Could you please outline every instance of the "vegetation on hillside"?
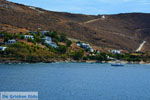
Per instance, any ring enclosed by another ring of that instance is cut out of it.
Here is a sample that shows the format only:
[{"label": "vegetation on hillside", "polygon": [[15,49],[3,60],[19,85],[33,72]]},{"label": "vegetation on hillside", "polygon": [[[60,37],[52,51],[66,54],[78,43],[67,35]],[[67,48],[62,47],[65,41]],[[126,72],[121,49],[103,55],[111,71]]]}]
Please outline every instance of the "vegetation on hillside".
[{"label": "vegetation on hillside", "polygon": [[97,46],[100,46],[104,48],[114,48],[133,51],[138,47],[141,41],[146,40],[147,40],[147,44],[143,50],[144,51],[149,51],[150,48],[149,43],[150,45],[150,40],[149,36],[150,30],[149,25],[150,27],[150,14],[140,13],[128,13],[122,14],[108,15],[104,15],[104,17],[101,15],[95,16],[97,15],[70,14],[72,13],[57,12],[49,11],[41,9],[35,7],[35,9],[32,9],[28,6],[23,5],[7,1],[8,0],[1,0],[0,5],[1,5],[0,10],[0,16],[1,14],[0,21],[0,31],[6,31],[11,33],[24,32],[31,30],[39,30],[37,31],[46,30],[54,30],[61,33],[61,32],[65,32],[65,34],[71,38],[73,38],[88,42],[93,44]]},{"label": "vegetation on hillside", "polygon": [[[27,34],[20,33],[12,34],[4,32],[0,32],[0,39],[3,40],[3,43],[1,43],[1,46],[4,46],[8,48],[4,51],[0,51],[0,61],[10,60],[28,62],[46,62],[70,60],[82,61],[93,60],[101,62],[102,61],[109,61],[122,60],[131,62],[148,61],[150,60],[150,54],[149,52],[145,53],[129,53],[113,54],[109,52],[104,52],[106,53],[94,51],[95,52],[89,52],[80,47],[76,50],[75,51],[72,47],[73,42],[69,40],[68,39],[64,34],[59,35],[57,32],[52,31],[45,34],[43,34],[39,32],[37,34],[29,33],[25,33]],[[52,46],[45,43],[43,39],[46,37],[51,37],[52,41],[59,47],[52,47]],[[8,40],[12,40],[10,39],[14,39],[18,42],[11,44],[5,44]],[[26,35],[30,35],[34,37],[34,39],[29,38],[27,39],[23,36]]]}]

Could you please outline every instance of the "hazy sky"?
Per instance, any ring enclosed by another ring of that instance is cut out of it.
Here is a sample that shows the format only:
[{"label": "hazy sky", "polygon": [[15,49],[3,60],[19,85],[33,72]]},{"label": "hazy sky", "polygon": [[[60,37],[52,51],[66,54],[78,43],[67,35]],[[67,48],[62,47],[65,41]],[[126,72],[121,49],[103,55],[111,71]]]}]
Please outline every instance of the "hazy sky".
[{"label": "hazy sky", "polygon": [[43,8],[48,10],[57,11],[70,12],[74,13],[91,14],[108,14],[132,12],[143,12],[150,13],[150,0],[8,0],[11,1],[24,4],[38,7]]}]

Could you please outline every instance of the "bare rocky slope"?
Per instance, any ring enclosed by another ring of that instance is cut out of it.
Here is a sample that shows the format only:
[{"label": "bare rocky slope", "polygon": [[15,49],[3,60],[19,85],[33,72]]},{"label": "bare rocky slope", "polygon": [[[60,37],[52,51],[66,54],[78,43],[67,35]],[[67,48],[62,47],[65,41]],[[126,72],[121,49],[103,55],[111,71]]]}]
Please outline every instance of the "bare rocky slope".
[{"label": "bare rocky slope", "polygon": [[64,33],[69,37],[77,39],[88,42],[99,47],[107,48],[122,49],[131,51],[135,51],[143,41],[147,41],[142,50],[146,51],[150,50],[150,14],[140,13],[129,13],[123,14],[109,15],[105,15],[105,18],[101,15],[96,16],[94,15],[89,15],[75,14],[59,12],[48,11],[43,9],[24,5],[11,2],[4,0],[0,0],[0,31],[7,31],[11,33],[18,32],[36,31],[43,30],[50,30],[57,31],[61,34],[62,33]]}]

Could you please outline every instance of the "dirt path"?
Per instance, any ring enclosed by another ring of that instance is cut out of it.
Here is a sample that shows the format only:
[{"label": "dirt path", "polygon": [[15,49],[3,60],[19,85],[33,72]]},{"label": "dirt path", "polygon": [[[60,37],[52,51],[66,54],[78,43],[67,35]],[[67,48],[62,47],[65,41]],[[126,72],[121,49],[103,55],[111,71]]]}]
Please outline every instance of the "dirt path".
[{"label": "dirt path", "polygon": [[90,20],[86,22],[83,23],[86,24],[93,22],[100,20],[100,18],[96,19]]},{"label": "dirt path", "polygon": [[137,52],[142,50],[143,47],[146,42],[147,41],[143,41],[140,45],[138,49],[136,50]]}]

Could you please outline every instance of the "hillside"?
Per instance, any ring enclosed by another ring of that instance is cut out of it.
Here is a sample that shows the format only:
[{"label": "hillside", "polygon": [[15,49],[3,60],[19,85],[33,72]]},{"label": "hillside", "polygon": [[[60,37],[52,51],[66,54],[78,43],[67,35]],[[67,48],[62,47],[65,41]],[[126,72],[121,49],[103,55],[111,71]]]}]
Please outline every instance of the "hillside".
[{"label": "hillside", "polygon": [[138,13],[123,14],[111,15],[105,15],[105,19],[100,15],[96,16],[92,15],[88,15],[76,14],[57,12],[49,11],[39,8],[13,3],[5,0],[1,0],[0,3],[0,31],[7,31],[11,33],[18,32],[36,31],[45,30],[51,30],[56,31],[60,33],[65,33],[68,37],[73,38],[84,41],[86,41],[96,46],[106,48],[125,49],[123,50],[135,51],[140,45],[143,41],[147,41],[142,50],[146,51],[150,49],[150,14]]}]

